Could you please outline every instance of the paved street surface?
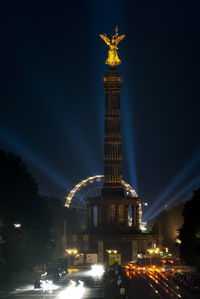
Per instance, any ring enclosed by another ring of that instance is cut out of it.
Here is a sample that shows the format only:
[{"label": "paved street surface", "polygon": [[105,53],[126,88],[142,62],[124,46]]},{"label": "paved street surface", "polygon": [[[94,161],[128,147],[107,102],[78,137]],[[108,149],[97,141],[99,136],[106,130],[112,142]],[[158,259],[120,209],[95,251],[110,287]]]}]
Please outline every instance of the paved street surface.
[{"label": "paved street surface", "polygon": [[81,270],[76,270],[71,272],[68,276],[62,279],[56,283],[49,284],[45,284],[43,290],[34,290],[33,284],[24,286],[13,291],[9,293],[4,292],[0,292],[0,298],[13,299],[22,299],[20,298],[27,299],[37,298],[46,299],[50,298],[61,299],[70,299],[70,298],[74,299],[89,298],[100,299],[104,298],[103,286],[103,282],[102,278],[94,276],[89,270],[85,271]]},{"label": "paved street surface", "polygon": [[[88,270],[75,270],[66,277],[54,284],[46,285],[43,290],[34,290],[33,285],[27,285],[10,293],[0,293],[0,298],[15,299],[25,298],[29,299],[34,298],[49,299],[47,298],[64,299],[87,299],[85,298],[102,299],[104,298],[104,288],[103,279],[97,276],[95,276]],[[126,288],[127,290],[126,297],[121,297],[118,287],[113,287],[108,298],[117,299],[123,298],[146,299],[158,299],[162,298],[167,299],[173,299],[177,298],[188,299],[198,299],[200,294],[191,293],[183,287],[175,283],[171,275],[164,274],[153,269],[147,271],[145,270],[129,270],[127,272],[127,281]]]},{"label": "paved street surface", "polygon": [[132,298],[136,299],[147,298],[157,299],[161,298],[168,299],[176,298],[189,299],[198,299],[200,295],[188,291],[187,289],[182,286],[175,283],[172,275],[159,272],[155,271],[145,271],[141,270],[137,271],[132,271],[128,272],[128,298]]}]

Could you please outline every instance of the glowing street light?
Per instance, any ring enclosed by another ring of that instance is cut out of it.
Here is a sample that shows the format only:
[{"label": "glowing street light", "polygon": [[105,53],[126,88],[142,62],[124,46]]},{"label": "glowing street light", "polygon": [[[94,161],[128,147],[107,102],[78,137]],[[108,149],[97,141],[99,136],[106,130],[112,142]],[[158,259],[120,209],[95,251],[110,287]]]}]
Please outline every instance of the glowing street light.
[{"label": "glowing street light", "polygon": [[114,249],[110,249],[105,251],[109,254],[114,254],[112,253],[117,254],[118,251]]},{"label": "glowing street light", "polygon": [[19,223],[15,223],[12,225],[16,228],[20,228],[21,226],[21,224]]},{"label": "glowing street light", "polygon": [[160,249],[159,248],[155,248],[154,251],[155,254],[159,254],[160,253]]},{"label": "glowing street light", "polygon": [[155,248],[149,248],[148,250],[147,248],[147,252],[151,255],[152,254],[159,254],[160,253],[160,249],[158,248],[153,249]]},{"label": "glowing street light", "polygon": [[71,249],[67,249],[65,250],[68,255],[76,255],[78,253],[78,249],[73,248]]},{"label": "glowing street light", "polygon": [[147,249],[147,251],[149,254],[153,254],[153,249]]},{"label": "glowing street light", "polygon": [[176,241],[176,242],[179,246],[182,242],[181,240],[177,238]]},{"label": "glowing street light", "polygon": [[67,253],[68,261],[68,265],[69,267],[70,257],[70,256],[74,256],[78,254],[78,249],[74,248],[68,248],[70,249],[65,249],[66,254]]}]

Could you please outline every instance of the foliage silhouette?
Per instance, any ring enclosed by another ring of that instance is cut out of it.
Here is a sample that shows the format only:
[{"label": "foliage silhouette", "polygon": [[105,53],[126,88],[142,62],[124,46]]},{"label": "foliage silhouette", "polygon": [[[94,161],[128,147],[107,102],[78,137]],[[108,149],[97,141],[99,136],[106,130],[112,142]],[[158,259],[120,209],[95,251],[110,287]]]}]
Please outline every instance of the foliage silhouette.
[{"label": "foliage silhouette", "polygon": [[180,231],[180,238],[181,242],[180,249],[181,257],[189,264],[196,267],[199,271],[200,269],[200,216],[199,212],[200,196],[200,189],[199,189],[195,191],[191,200],[186,202],[185,205],[183,212],[184,219],[184,223]]},{"label": "foliage silhouette", "polygon": [[[1,263],[1,267],[7,276],[11,275],[13,271],[18,272],[29,269],[38,264],[43,263],[51,256],[51,249],[50,232],[51,218],[48,212],[45,201],[39,196],[38,187],[35,181],[28,171],[27,166],[22,162],[21,158],[11,153],[8,153],[0,149],[0,195],[1,201],[0,218],[3,224],[0,230],[0,234],[6,242],[1,245],[1,252],[3,263]],[[21,227],[17,228],[13,225],[17,223],[21,224]]]}]

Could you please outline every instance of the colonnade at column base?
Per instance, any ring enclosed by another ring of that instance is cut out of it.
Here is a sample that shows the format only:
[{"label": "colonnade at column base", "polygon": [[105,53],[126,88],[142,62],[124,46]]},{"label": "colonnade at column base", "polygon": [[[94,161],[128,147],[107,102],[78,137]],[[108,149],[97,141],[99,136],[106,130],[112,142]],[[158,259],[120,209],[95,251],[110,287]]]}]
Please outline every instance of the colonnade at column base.
[{"label": "colonnade at column base", "polygon": [[90,232],[115,233],[124,232],[124,233],[129,232],[133,232],[137,233],[139,231],[139,208],[140,200],[139,198],[135,198],[128,196],[117,197],[113,196],[101,196],[97,197],[91,198],[86,198],[87,208],[87,231]]}]

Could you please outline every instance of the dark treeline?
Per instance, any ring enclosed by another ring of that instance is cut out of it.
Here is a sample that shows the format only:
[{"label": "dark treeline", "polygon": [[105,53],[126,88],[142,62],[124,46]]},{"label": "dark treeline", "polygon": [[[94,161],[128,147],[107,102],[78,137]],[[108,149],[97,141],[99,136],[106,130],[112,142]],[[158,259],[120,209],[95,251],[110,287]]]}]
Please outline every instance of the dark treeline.
[{"label": "dark treeline", "polygon": [[200,189],[194,191],[193,196],[191,200],[186,202],[183,211],[184,223],[181,229],[180,230],[180,236],[179,236],[181,241],[180,248],[180,252],[183,259],[189,264],[195,267],[200,271],[200,208],[199,210],[200,204]]},{"label": "dark treeline", "polygon": [[180,204],[168,210],[166,210],[161,213],[154,219],[150,221],[149,226],[149,231],[156,234],[161,233],[163,237],[163,245],[169,248],[170,253],[171,253],[175,256],[179,256],[189,265],[194,266],[198,270],[200,270],[200,215],[199,211],[200,201],[200,188],[199,190],[194,191],[191,199],[184,203],[180,203]]},{"label": "dark treeline", "polygon": [[0,149],[0,239],[0,281],[10,279],[14,274],[23,273],[32,271],[33,267],[52,261],[55,255],[55,250],[61,240],[64,233],[63,228],[66,219],[68,231],[72,232],[76,231],[80,231],[83,226],[82,218],[78,215],[76,211],[71,211],[65,208],[60,200],[52,198],[41,196],[38,191],[38,187],[34,179],[28,171],[27,166],[22,162],[21,158],[11,153],[8,153]]}]

